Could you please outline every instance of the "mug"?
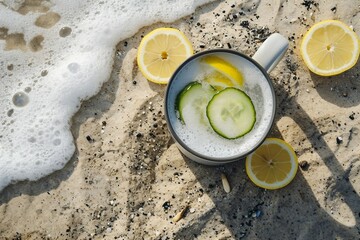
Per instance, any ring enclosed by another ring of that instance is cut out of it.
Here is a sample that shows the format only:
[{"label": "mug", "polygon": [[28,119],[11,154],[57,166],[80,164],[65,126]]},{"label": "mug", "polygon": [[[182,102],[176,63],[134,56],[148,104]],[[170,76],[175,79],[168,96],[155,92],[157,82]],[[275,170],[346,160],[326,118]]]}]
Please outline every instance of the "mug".
[{"label": "mug", "polygon": [[[260,146],[265,139],[273,124],[276,108],[276,102],[274,89],[269,74],[272,69],[277,65],[284,55],[288,47],[288,40],[277,32],[268,37],[253,56],[252,58],[246,55],[236,51],[227,49],[217,49],[202,51],[190,57],[179,66],[170,79],[166,91],[164,108],[167,125],[171,135],[181,153],[187,158],[199,163],[207,165],[220,165],[236,161],[244,158]],[[177,97],[182,90],[201,75],[203,67],[200,62],[201,58],[212,55],[222,58],[240,71],[243,75],[245,80],[244,91],[252,100],[256,114],[256,121],[252,130],[248,133],[238,139],[229,140],[215,134],[210,134],[203,132],[191,131],[187,129],[185,124],[180,121],[176,107],[177,101]]]}]

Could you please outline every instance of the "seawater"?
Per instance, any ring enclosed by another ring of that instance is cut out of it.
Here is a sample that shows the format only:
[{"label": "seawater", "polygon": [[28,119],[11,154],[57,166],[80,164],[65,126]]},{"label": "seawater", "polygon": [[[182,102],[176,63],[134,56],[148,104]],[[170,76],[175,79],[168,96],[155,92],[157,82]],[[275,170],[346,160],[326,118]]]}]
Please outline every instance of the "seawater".
[{"label": "seawater", "polygon": [[176,109],[171,105],[175,105],[175,101],[174,97],[191,81],[200,81],[209,70],[201,61],[201,58],[191,61],[185,65],[183,70],[179,72],[173,81],[174,84],[170,87],[168,110],[170,118],[170,122],[179,138],[187,146],[194,151],[210,158],[230,158],[248,153],[253,149],[266,134],[272,123],[274,102],[273,100],[272,89],[263,73],[250,61],[235,54],[229,53],[216,53],[216,55],[231,63],[243,74],[245,84],[243,88],[244,92],[250,97],[254,105],[256,112],[256,121],[252,130],[244,136],[234,140],[229,140],[222,137],[217,134],[204,124],[200,124],[199,121],[191,121],[184,124],[176,117]]},{"label": "seawater", "polygon": [[70,130],[71,117],[78,111],[82,101],[88,99],[99,91],[102,85],[110,76],[117,43],[132,36],[142,27],[158,22],[172,22],[195,11],[196,7],[212,1],[206,0],[155,0],[151,1],[135,0],[75,0],[23,1],[3,0],[0,5],[0,141],[0,191],[9,184],[21,180],[36,180],[62,168],[72,156],[75,150],[74,140]]}]

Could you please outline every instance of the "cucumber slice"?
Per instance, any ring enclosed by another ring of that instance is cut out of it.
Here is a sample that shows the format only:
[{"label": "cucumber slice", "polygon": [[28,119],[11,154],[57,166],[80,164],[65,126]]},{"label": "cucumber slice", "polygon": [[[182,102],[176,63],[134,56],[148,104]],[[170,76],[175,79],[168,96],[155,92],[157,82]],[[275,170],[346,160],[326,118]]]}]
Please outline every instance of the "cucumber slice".
[{"label": "cucumber slice", "polygon": [[186,124],[196,124],[200,123],[204,125],[210,125],[206,116],[206,108],[209,102],[212,97],[216,92],[215,90],[209,87],[204,86],[198,82],[192,82],[184,88],[178,96],[177,103],[177,109],[179,112],[179,118]]},{"label": "cucumber slice", "polygon": [[214,131],[224,138],[231,139],[235,139],[240,137],[251,131],[255,123],[256,119],[256,114],[254,106],[249,96],[239,89],[230,87],[223,90],[214,95],[210,101],[207,107],[206,113],[209,120],[210,124]]}]

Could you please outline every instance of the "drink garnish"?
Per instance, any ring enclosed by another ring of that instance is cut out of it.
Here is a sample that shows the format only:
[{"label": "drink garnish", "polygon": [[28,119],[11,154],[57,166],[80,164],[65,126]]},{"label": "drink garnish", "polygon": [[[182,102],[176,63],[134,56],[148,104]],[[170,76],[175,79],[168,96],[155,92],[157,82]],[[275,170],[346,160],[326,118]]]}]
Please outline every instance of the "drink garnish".
[{"label": "drink garnish", "polygon": [[246,170],[247,174],[253,183],[258,186],[267,189],[278,189],[286,186],[292,181],[296,174],[298,167],[298,162],[297,157],[294,151],[290,145],[284,141],[280,139],[274,138],[267,138],[261,146],[257,148],[254,152],[248,155],[246,159]]},{"label": "drink garnish", "polygon": [[191,43],[185,35],[179,30],[172,28],[158,28],[147,34],[142,40],[139,46],[137,56],[137,62],[140,70],[145,77],[150,81],[162,84],[167,84],[170,78],[180,64],[193,54],[193,49]]},{"label": "drink garnish", "polygon": [[330,76],[339,74],[353,67],[357,63],[360,53],[359,38],[355,32],[352,29],[342,22],[337,20],[327,20],[318,23],[311,27],[302,40],[301,49],[301,54],[305,63],[310,70],[315,73],[322,76]]}]

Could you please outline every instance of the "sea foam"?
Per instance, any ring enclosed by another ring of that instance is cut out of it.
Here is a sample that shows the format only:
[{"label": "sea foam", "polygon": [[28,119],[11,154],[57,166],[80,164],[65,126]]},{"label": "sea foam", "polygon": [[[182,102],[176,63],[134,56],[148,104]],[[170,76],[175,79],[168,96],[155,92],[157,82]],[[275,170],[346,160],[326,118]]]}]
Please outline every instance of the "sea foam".
[{"label": "sea foam", "polygon": [[3,0],[0,5],[0,72],[0,191],[9,184],[21,180],[36,180],[62,168],[73,155],[75,148],[70,128],[71,117],[77,112],[82,102],[97,93],[105,81],[109,78],[112,68],[115,47],[118,42],[135,34],[141,27],[158,22],[171,22],[190,14],[199,6],[212,1],[206,0],[156,0],[152,1],[132,0],[109,0],[105,1],[93,0],[66,0],[38,1],[38,6],[27,5],[22,1]]}]

